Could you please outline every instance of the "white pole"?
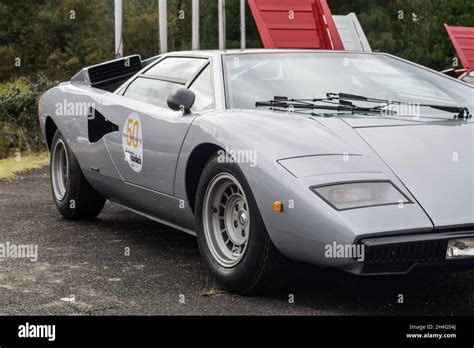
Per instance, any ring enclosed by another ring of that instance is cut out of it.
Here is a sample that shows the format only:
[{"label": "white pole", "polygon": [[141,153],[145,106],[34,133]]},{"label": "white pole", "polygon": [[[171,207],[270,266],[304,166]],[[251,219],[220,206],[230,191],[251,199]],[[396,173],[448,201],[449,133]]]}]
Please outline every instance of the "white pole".
[{"label": "white pole", "polygon": [[219,49],[223,50],[224,48],[225,50],[225,0],[219,0],[218,5],[218,13],[219,33]]},{"label": "white pole", "polygon": [[115,0],[114,4],[115,20],[115,58],[119,58],[123,57],[123,40],[122,31],[123,13],[122,0]]},{"label": "white pole", "polygon": [[160,49],[160,54],[167,53],[168,49],[168,36],[167,9],[167,0],[159,0],[159,27]]},{"label": "white pole", "polygon": [[241,49],[245,49],[246,47],[246,13],[245,8],[246,4],[246,0],[241,0],[240,3],[240,9],[241,35]]},{"label": "white pole", "polygon": [[200,37],[199,16],[199,0],[192,0],[192,50],[199,50],[200,48]]}]

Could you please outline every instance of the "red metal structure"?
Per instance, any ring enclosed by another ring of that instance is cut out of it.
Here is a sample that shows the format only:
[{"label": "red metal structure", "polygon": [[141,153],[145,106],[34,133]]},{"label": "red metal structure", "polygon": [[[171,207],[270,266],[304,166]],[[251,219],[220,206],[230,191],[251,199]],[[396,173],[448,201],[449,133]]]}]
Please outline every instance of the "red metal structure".
[{"label": "red metal structure", "polygon": [[252,12],[265,48],[296,48],[344,50],[344,47],[335,24],[330,10],[326,0],[248,0]]},{"label": "red metal structure", "polygon": [[464,68],[469,71],[474,69],[474,27],[461,27],[449,26],[448,24],[444,24],[458,55]]}]

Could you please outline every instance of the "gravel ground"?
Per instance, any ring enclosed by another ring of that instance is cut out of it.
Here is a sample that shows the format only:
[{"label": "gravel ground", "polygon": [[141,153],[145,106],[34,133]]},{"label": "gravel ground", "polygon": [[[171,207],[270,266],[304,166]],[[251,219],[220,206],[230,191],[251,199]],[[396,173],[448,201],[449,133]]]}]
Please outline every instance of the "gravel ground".
[{"label": "gravel ground", "polygon": [[[34,262],[28,259],[0,258],[0,315],[254,315],[364,315],[387,314],[428,314],[457,315],[474,313],[474,271],[470,270],[448,274],[439,271],[419,272],[403,277],[362,278],[332,270],[323,270],[305,265],[298,265],[287,287],[278,293],[259,297],[243,297],[222,292],[214,283],[201,260],[194,237],[152,221],[108,203],[97,219],[85,222],[64,220],[56,211],[50,190],[48,168],[43,168],[23,174],[13,181],[0,181],[0,243],[29,244],[38,245],[38,260]],[[403,294],[404,304],[397,303],[399,294]]]}]

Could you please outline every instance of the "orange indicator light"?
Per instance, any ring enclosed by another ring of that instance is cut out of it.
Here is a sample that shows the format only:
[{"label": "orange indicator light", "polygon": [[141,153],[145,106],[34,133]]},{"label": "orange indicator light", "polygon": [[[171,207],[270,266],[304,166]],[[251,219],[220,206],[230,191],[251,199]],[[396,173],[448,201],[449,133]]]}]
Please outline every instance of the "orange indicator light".
[{"label": "orange indicator light", "polygon": [[281,202],[279,201],[275,201],[273,204],[273,208],[275,212],[282,212],[283,208],[283,206]]}]

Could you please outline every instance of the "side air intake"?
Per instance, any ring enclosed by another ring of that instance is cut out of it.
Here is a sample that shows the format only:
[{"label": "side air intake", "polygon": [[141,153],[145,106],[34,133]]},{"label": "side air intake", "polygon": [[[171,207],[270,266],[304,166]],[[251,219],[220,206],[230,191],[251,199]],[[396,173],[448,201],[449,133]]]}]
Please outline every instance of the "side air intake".
[{"label": "side air intake", "polygon": [[71,79],[71,83],[84,83],[92,87],[108,91],[113,91],[117,88],[124,82],[139,71],[145,66],[146,66],[139,55],[131,55],[122,58],[109,61],[84,68]]}]

